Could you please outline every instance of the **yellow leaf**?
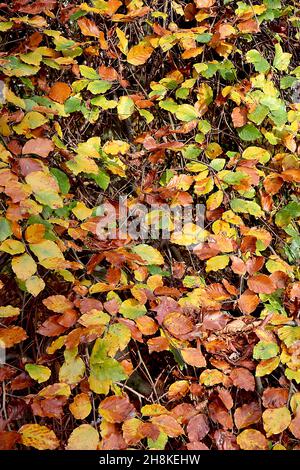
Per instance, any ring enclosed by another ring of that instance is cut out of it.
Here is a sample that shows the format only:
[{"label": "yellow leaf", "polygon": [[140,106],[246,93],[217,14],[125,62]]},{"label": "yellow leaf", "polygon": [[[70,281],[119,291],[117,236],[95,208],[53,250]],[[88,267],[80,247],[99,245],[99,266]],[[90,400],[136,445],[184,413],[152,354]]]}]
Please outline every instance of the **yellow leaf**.
[{"label": "yellow leaf", "polygon": [[205,239],[206,233],[202,228],[195,224],[191,223],[186,223],[183,227],[182,231],[173,232],[170,239],[172,243],[184,246],[190,246],[190,245],[202,243]]},{"label": "yellow leaf", "polygon": [[113,140],[105,143],[103,147],[103,151],[108,154],[116,155],[120,154],[123,155],[127,153],[130,147],[128,143],[121,140]]},{"label": "yellow leaf", "polygon": [[12,261],[12,269],[16,275],[18,279],[25,281],[33,275],[34,275],[37,269],[37,266],[35,262],[31,256],[26,253],[22,255],[17,257],[14,257]]},{"label": "yellow leaf", "polygon": [[148,265],[160,265],[164,264],[164,260],[162,256],[158,250],[149,245],[145,244],[140,244],[132,248],[133,253],[137,254],[139,256],[145,261],[146,261]]},{"label": "yellow leaf", "polygon": [[220,371],[216,369],[206,369],[201,373],[200,378],[200,384],[204,384],[206,386],[212,386],[221,383],[223,383],[225,375]]},{"label": "yellow leaf", "polygon": [[215,271],[217,271],[225,268],[228,264],[230,259],[228,255],[218,255],[220,256],[215,256],[211,258],[207,261],[206,268],[206,272]]},{"label": "yellow leaf", "polygon": [[0,251],[3,251],[12,255],[23,253],[25,251],[25,247],[23,243],[19,241],[11,239],[6,239],[8,240],[3,241],[0,246]]},{"label": "yellow leaf", "polygon": [[244,150],[242,157],[243,158],[247,160],[257,160],[261,163],[265,163],[269,161],[271,157],[270,152],[265,149],[259,147],[251,146]]},{"label": "yellow leaf", "polygon": [[121,29],[117,28],[116,29],[116,33],[118,37],[119,41],[119,42],[118,46],[121,51],[123,54],[127,54],[128,50],[128,41],[125,34]]},{"label": "yellow leaf", "polygon": [[77,348],[70,350],[66,350],[64,354],[65,358],[65,362],[61,367],[59,371],[59,380],[70,385],[77,385],[82,379],[84,375],[85,371],[85,365],[83,361],[77,354]]},{"label": "yellow leaf", "polygon": [[154,416],[158,415],[167,414],[169,413],[166,408],[162,405],[158,404],[153,404],[149,405],[146,405],[141,408],[141,409],[142,416]]},{"label": "yellow leaf", "polygon": [[254,374],[258,377],[261,377],[267,375],[268,375],[275,370],[278,366],[280,362],[280,357],[274,357],[274,358],[263,360],[257,365],[256,370],[256,374]]},{"label": "yellow leaf", "polygon": [[14,307],[10,305],[6,306],[0,306],[0,318],[4,318],[16,316],[20,314],[20,310],[18,307]]},{"label": "yellow leaf", "polygon": [[21,442],[23,445],[33,447],[39,450],[54,450],[59,446],[59,442],[54,432],[47,427],[46,426],[42,426],[38,424],[26,424],[19,429],[19,433],[21,434]]},{"label": "yellow leaf", "polygon": [[86,206],[83,202],[79,201],[81,202],[77,202],[76,206],[72,209],[73,214],[80,220],[83,220],[91,216],[93,211],[87,207]]},{"label": "yellow leaf", "polygon": [[223,191],[219,190],[214,193],[210,195],[207,199],[206,204],[207,210],[211,211],[216,209],[222,204],[223,198]]},{"label": "yellow leaf", "polygon": [[62,252],[60,250],[56,244],[56,243],[50,240],[43,240],[42,242],[34,244],[31,244],[30,247],[31,251],[36,255],[40,262],[49,258],[57,258],[64,259]]},{"label": "yellow leaf", "polygon": [[263,422],[264,428],[266,432],[267,437],[268,437],[274,434],[279,434],[285,430],[290,424],[291,420],[291,416],[289,411],[287,407],[280,407],[282,408],[269,409],[265,410],[262,415]]},{"label": "yellow leaf", "polygon": [[246,450],[267,450],[268,448],[268,442],[264,435],[259,431],[252,429],[246,429],[237,436],[237,442],[241,449]]},{"label": "yellow leaf", "polygon": [[189,382],[186,380],[179,380],[170,385],[170,386],[168,390],[168,398],[172,400],[173,399],[177,399],[181,398],[187,394],[189,390]]},{"label": "yellow leaf", "polygon": [[73,430],[69,438],[68,443],[65,450],[97,450],[99,442],[99,434],[95,428],[88,424],[83,424]]}]

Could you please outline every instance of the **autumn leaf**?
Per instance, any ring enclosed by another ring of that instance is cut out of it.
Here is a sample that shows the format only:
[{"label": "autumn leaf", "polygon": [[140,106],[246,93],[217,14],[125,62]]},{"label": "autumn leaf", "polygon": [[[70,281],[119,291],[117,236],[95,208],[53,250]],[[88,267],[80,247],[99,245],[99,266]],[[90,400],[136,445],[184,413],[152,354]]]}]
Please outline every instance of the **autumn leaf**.
[{"label": "autumn leaf", "polygon": [[7,305],[9,306],[0,306],[0,318],[5,318],[17,316],[20,314],[20,308],[11,306],[12,305]]},{"label": "autumn leaf", "polygon": [[18,430],[21,435],[21,443],[26,446],[35,448],[39,450],[54,450],[59,446],[59,442],[55,434],[52,430],[45,426],[37,424],[25,424]]},{"label": "autumn leaf", "polygon": [[235,128],[239,127],[243,127],[247,122],[247,112],[246,108],[236,107],[235,107],[232,112],[231,115],[232,120]]},{"label": "autumn leaf", "polygon": [[187,431],[188,437],[191,442],[198,442],[202,440],[208,433],[210,429],[209,426],[208,421],[206,416],[202,414],[196,414],[198,415],[192,417],[189,421],[187,427]]},{"label": "autumn leaf", "polygon": [[259,274],[249,277],[248,281],[247,281],[249,289],[256,293],[260,293],[269,294],[273,293],[276,289],[273,282],[272,281],[267,275],[262,274]]},{"label": "autumn leaf", "polygon": [[230,378],[232,379],[233,383],[236,387],[241,388],[245,390],[254,391],[255,387],[255,381],[254,377],[251,373],[251,372],[246,369],[242,368],[236,368],[232,370],[230,374]]},{"label": "autumn leaf", "polygon": [[206,365],[206,361],[200,349],[192,348],[181,349],[181,353],[184,360],[187,364],[197,367],[205,367]]},{"label": "autumn leaf", "polygon": [[27,338],[27,335],[25,331],[22,327],[15,326],[11,326],[11,327],[4,328],[0,328],[0,342],[7,348],[9,348],[23,341]]},{"label": "autumn leaf", "polygon": [[133,406],[129,401],[127,397],[116,396],[112,396],[103,400],[100,404],[99,409],[99,413],[108,421],[112,423],[119,423],[124,421],[130,417],[133,417],[135,413],[135,410]]},{"label": "autumn leaf", "polygon": [[128,51],[127,56],[127,61],[131,64],[136,66],[145,64],[145,63],[149,58],[153,52],[153,48],[151,46],[141,43],[139,44],[134,46]]},{"label": "autumn leaf", "polygon": [[184,431],[183,429],[177,421],[172,416],[168,415],[162,415],[164,414],[161,415],[152,417],[151,422],[158,427],[160,431],[165,433],[166,434],[170,437],[177,437],[185,432]]},{"label": "autumn leaf", "polygon": [[37,139],[32,139],[27,141],[23,147],[22,150],[22,154],[26,155],[27,154],[32,154],[40,156],[43,158],[47,158],[50,152],[54,151],[54,145],[51,139],[45,138],[35,138]]},{"label": "autumn leaf", "polygon": [[35,262],[32,257],[26,253],[22,255],[17,257],[14,257],[12,261],[12,268],[18,278],[24,281],[25,281],[33,275],[34,275],[37,269],[37,266]]},{"label": "autumn leaf", "polygon": [[73,430],[69,437],[67,445],[65,450],[97,450],[99,443],[99,434],[95,428],[88,424],[83,424]]},{"label": "autumn leaf", "polygon": [[249,289],[248,289],[239,297],[238,301],[238,305],[243,314],[250,314],[255,311],[260,302],[260,300],[258,296],[253,292]]},{"label": "autumn leaf", "polygon": [[38,382],[38,383],[42,383],[46,381],[50,378],[51,372],[51,371],[48,367],[36,364],[26,364],[25,366],[25,370],[27,371],[31,378],[32,378]]},{"label": "autumn leaf", "polygon": [[87,393],[80,393],[74,397],[74,401],[69,405],[69,408],[75,419],[80,419],[82,420],[86,418],[90,413],[92,409],[92,407],[89,396]]},{"label": "autumn leaf", "polygon": [[268,437],[274,434],[278,434],[282,432],[290,425],[291,421],[291,416],[289,410],[285,406],[280,408],[270,409],[265,410],[262,415],[264,428],[266,432],[267,437]]},{"label": "autumn leaf", "polygon": [[260,421],[262,413],[259,404],[255,402],[252,402],[248,404],[245,404],[235,410],[234,417],[235,424],[238,429],[248,427]]},{"label": "autumn leaf", "polygon": [[89,19],[85,17],[77,19],[77,23],[80,28],[82,34],[86,36],[99,37],[100,33],[99,29],[96,25],[94,21]]},{"label": "autumn leaf", "polygon": [[49,93],[49,97],[54,101],[58,102],[59,103],[64,103],[69,97],[72,91],[68,84],[64,82],[56,82],[51,88]]},{"label": "autumn leaf", "polygon": [[237,442],[241,449],[246,450],[267,450],[268,448],[268,442],[264,435],[259,431],[254,429],[249,429],[242,431],[237,437]]}]

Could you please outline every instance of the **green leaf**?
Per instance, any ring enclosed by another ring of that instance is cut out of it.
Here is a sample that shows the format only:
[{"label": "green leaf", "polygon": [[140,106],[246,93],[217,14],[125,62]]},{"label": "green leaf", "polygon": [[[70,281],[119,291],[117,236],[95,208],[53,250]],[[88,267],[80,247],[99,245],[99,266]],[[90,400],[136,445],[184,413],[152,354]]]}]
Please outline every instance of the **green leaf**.
[{"label": "green leaf", "polygon": [[31,378],[35,380],[39,383],[43,383],[49,379],[51,375],[51,371],[48,367],[40,365],[34,364],[26,364],[25,367],[26,372],[30,375]]},{"label": "green leaf", "polygon": [[13,233],[11,229],[10,222],[9,224],[8,220],[3,217],[0,217],[0,240],[1,242],[8,238]]},{"label": "green leaf", "polygon": [[116,108],[118,104],[116,101],[112,100],[107,100],[104,95],[101,95],[97,96],[91,100],[91,104],[95,106],[98,106],[105,110],[112,109]]},{"label": "green leaf", "polygon": [[80,65],[79,68],[80,72],[82,76],[88,79],[95,80],[99,80],[100,78],[99,73],[98,75],[97,71],[92,68],[85,65]]},{"label": "green leaf", "polygon": [[133,299],[128,299],[122,302],[119,311],[125,318],[134,319],[135,319],[146,314],[147,311],[145,306],[141,304],[138,300],[131,298]]},{"label": "green leaf", "polygon": [[270,67],[270,66],[266,59],[264,59],[262,55],[256,50],[252,49],[253,50],[248,51],[246,55],[246,58],[247,62],[253,64],[256,71],[261,73],[265,73],[269,71]]},{"label": "green leaf", "polygon": [[232,210],[237,213],[245,213],[258,217],[260,217],[264,215],[264,213],[261,208],[256,202],[252,201],[247,201],[243,199],[237,198],[231,200],[230,205]]},{"label": "green leaf", "polygon": [[298,81],[299,80],[295,77],[289,76],[285,76],[280,79],[280,88],[283,90],[293,87]]},{"label": "green leaf", "polygon": [[199,116],[195,108],[191,105],[187,104],[183,104],[178,106],[175,112],[176,118],[182,121],[187,122],[191,121],[199,117]]},{"label": "green leaf", "polygon": [[74,96],[69,97],[64,104],[65,111],[67,114],[75,112],[80,111],[81,107],[81,100],[78,98]]},{"label": "green leaf", "polygon": [[60,170],[56,168],[52,168],[51,167],[50,172],[55,178],[56,179],[60,189],[60,191],[62,194],[66,194],[69,192],[70,188],[70,186],[69,179],[65,173]]},{"label": "green leaf", "polygon": [[225,174],[222,178],[222,182],[223,180],[226,184],[233,185],[237,185],[248,176],[246,173],[241,172],[237,171],[239,172],[232,172]]},{"label": "green leaf", "polygon": [[212,34],[210,33],[201,33],[203,34],[198,34],[195,39],[196,39],[197,42],[202,43],[207,43],[211,40],[212,36]]},{"label": "green leaf", "polygon": [[247,114],[248,119],[258,125],[260,125],[269,113],[269,109],[265,106],[261,104],[258,104],[255,109],[255,110]]},{"label": "green leaf", "polygon": [[246,124],[246,125],[239,129],[238,130],[239,137],[244,141],[254,141],[261,138],[263,136],[262,135],[258,129],[252,124]]},{"label": "green leaf", "polygon": [[91,93],[96,95],[97,94],[105,93],[107,91],[112,87],[112,84],[110,82],[103,80],[95,80],[90,82],[87,88]]},{"label": "green leaf", "polygon": [[276,342],[259,341],[255,346],[253,350],[253,358],[258,360],[259,359],[265,360],[274,357],[276,357],[280,351],[279,347],[278,346]]},{"label": "green leaf", "polygon": [[300,216],[300,202],[294,201],[292,201],[279,211],[277,213],[275,217],[275,222],[279,227],[283,227],[289,225],[292,219],[296,218]]},{"label": "green leaf", "polygon": [[110,182],[110,177],[104,170],[100,169],[99,170],[98,174],[87,174],[88,177],[92,179],[97,183],[99,187],[105,191],[108,187]]}]

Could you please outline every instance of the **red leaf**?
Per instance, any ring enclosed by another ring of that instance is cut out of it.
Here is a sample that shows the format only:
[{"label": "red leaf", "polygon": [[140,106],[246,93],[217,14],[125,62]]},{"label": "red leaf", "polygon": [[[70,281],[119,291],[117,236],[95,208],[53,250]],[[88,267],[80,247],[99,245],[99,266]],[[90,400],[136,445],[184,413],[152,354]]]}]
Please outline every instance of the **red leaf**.
[{"label": "red leaf", "polygon": [[236,368],[231,371],[230,376],[231,379],[234,385],[238,388],[245,389],[243,390],[250,391],[254,391],[255,389],[255,380],[253,375],[247,369],[241,368]]}]

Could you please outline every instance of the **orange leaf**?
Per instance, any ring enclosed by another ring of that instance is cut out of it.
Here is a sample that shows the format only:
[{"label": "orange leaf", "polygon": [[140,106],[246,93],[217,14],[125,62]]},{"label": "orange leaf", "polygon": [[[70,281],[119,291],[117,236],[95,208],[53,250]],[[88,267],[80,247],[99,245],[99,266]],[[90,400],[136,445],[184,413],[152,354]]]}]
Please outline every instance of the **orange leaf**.
[{"label": "orange leaf", "polygon": [[160,416],[155,416],[151,419],[152,423],[156,425],[159,429],[170,437],[177,437],[185,432],[184,431],[184,430],[176,420],[175,418],[169,415],[158,415]]},{"label": "orange leaf", "polygon": [[179,380],[170,385],[168,392],[168,398],[171,399],[177,399],[181,398],[187,394],[189,390],[189,384],[187,380]]},{"label": "orange leaf", "polygon": [[179,312],[174,312],[167,314],[164,319],[164,325],[173,336],[178,337],[186,335],[192,331],[193,329],[193,324],[191,320],[186,316],[182,314]]},{"label": "orange leaf", "polygon": [[135,413],[135,409],[133,405],[129,401],[129,399],[125,396],[111,396],[104,399],[100,404],[99,408],[99,412],[103,417],[106,420],[111,423],[120,423],[124,421],[129,418],[134,417]]},{"label": "orange leaf", "polygon": [[263,274],[258,274],[253,276],[248,279],[248,286],[253,292],[258,293],[270,294],[274,292],[276,289],[276,287],[271,279],[267,275]]},{"label": "orange leaf", "polygon": [[260,31],[260,28],[258,23],[257,20],[253,19],[250,19],[237,24],[238,30],[244,33],[255,33]]},{"label": "orange leaf", "polygon": [[91,403],[90,402],[89,395],[85,393],[81,393],[77,395],[76,395],[73,402],[69,405],[70,410],[73,415],[76,419],[85,419],[90,413],[92,409]]},{"label": "orange leaf", "polygon": [[206,361],[200,349],[196,348],[186,348],[181,350],[181,353],[183,358],[186,363],[192,366],[199,367],[205,367],[206,365]]},{"label": "orange leaf", "polygon": [[33,154],[38,155],[44,158],[48,157],[49,153],[54,150],[54,145],[51,139],[47,138],[37,138],[35,139],[31,139],[25,143],[25,144],[22,150],[22,154]]},{"label": "orange leaf", "polygon": [[236,128],[244,126],[247,122],[247,108],[235,107],[232,112],[231,115],[234,127]]},{"label": "orange leaf", "polygon": [[234,417],[235,424],[238,429],[244,428],[256,423],[260,421],[262,413],[259,404],[255,402],[252,402],[248,404],[245,404],[235,410]]},{"label": "orange leaf", "polygon": [[283,184],[283,180],[282,176],[277,174],[278,173],[270,173],[265,179],[263,183],[264,187],[266,191],[269,195],[274,195],[278,193],[281,188]]},{"label": "orange leaf", "polygon": [[37,243],[41,242],[44,238],[45,230],[45,226],[42,224],[32,224],[26,229],[25,234],[26,241],[30,243]]},{"label": "orange leaf", "polygon": [[11,326],[13,327],[4,328],[0,328],[0,344],[1,346],[1,341],[7,349],[23,341],[27,338],[27,335],[25,331],[22,327],[16,326]]},{"label": "orange leaf", "polygon": [[100,31],[98,27],[96,26],[95,22],[85,17],[78,19],[77,23],[80,28],[82,34],[86,36],[99,37],[100,33]]},{"label": "orange leaf", "polygon": [[213,6],[215,4],[216,0],[195,0],[196,7],[200,9],[203,8],[209,8]]},{"label": "orange leaf", "polygon": [[127,55],[127,61],[131,64],[136,66],[139,65],[143,65],[148,60],[151,55],[153,51],[153,49],[151,46],[142,44],[137,44],[130,49]]},{"label": "orange leaf", "polygon": [[51,88],[49,94],[49,96],[52,100],[62,104],[67,100],[70,95],[72,91],[70,87],[66,83],[62,82],[56,82]]},{"label": "orange leaf", "polygon": [[255,311],[260,302],[260,300],[258,296],[253,292],[249,289],[247,289],[240,297],[238,300],[238,305],[242,313],[248,315]]},{"label": "orange leaf", "polygon": [[50,296],[43,300],[43,303],[48,309],[53,311],[57,313],[63,313],[67,310],[72,308],[73,307],[73,303],[64,296],[62,295],[52,295],[54,296]]}]

